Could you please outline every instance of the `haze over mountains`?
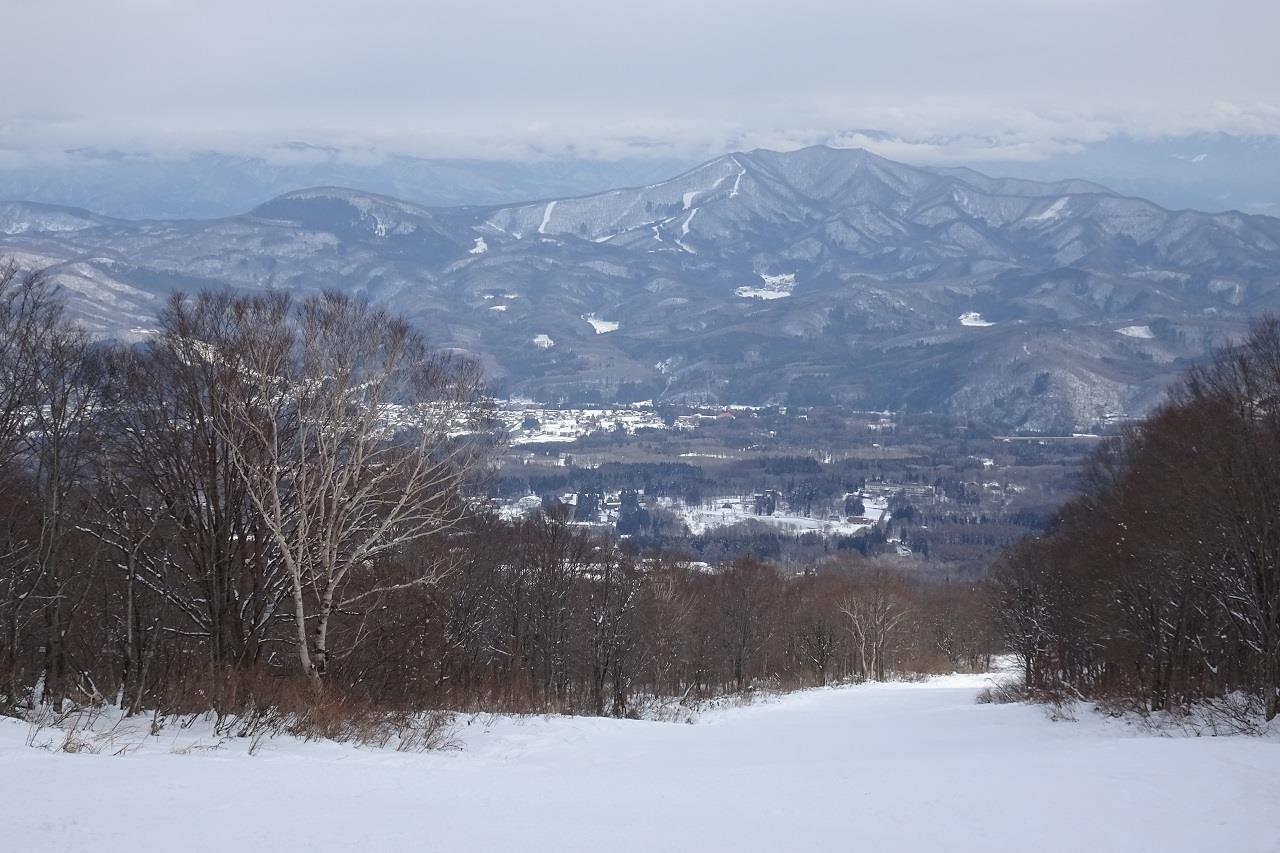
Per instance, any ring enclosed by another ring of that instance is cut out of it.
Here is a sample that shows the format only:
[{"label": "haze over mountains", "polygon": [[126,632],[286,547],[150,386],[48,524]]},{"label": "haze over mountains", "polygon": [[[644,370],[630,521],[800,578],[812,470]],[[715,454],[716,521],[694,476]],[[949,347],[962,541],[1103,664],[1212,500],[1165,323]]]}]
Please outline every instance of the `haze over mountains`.
[{"label": "haze over mountains", "polygon": [[216,151],[180,152],[143,152],[81,147],[23,159],[8,167],[0,156],[0,199],[17,199],[80,207],[108,216],[142,219],[171,218],[210,218],[239,214],[271,197],[302,187],[328,185],[352,186],[431,206],[507,203],[514,199],[580,194],[608,187],[659,180],[693,165],[700,158],[649,156],[601,160],[583,156],[517,160],[430,158],[296,142],[272,146],[254,153]]},{"label": "haze over mountains", "polygon": [[[240,214],[267,199],[299,188],[332,185],[359,188],[428,206],[505,204],[515,199],[562,197],[654,182],[681,172],[724,150],[757,147],[727,140],[717,148],[678,145],[669,140],[635,140],[606,156],[579,152],[572,148],[519,149],[470,160],[454,156],[416,156],[375,147],[294,142],[220,150],[154,150],[101,147],[0,149],[0,198],[81,207],[106,216],[137,219],[222,217]],[[1280,136],[1202,133],[1153,138],[1118,135],[1094,142],[1066,142],[1029,152],[1018,146],[973,136],[910,136],[863,128],[808,140],[844,148],[863,145],[874,153],[920,165],[967,165],[988,173],[1046,181],[1085,175],[1124,195],[1142,196],[1170,209],[1229,210],[1271,215],[1280,214],[1280,178],[1272,167],[1280,157]]]},{"label": "haze over mountains", "polygon": [[18,202],[0,204],[0,253],[15,254],[26,267],[52,265],[78,317],[103,334],[142,334],[168,291],[212,285],[300,290],[333,287],[362,291],[420,322],[437,342],[481,356],[501,391],[544,399],[678,399],[747,403],[845,403],[862,407],[951,412],[1012,429],[1085,429],[1110,419],[1141,414],[1158,401],[1168,379],[1191,360],[1242,331],[1251,315],[1280,308],[1280,219],[1236,213],[1173,212],[1085,181],[1040,182],[991,178],[971,170],[914,168],[858,150],[816,147],[788,153],[759,150],[716,158],[669,180],[585,196],[489,207],[425,207],[351,189],[319,188],[287,193],[238,216],[212,220],[122,221],[67,208]]}]

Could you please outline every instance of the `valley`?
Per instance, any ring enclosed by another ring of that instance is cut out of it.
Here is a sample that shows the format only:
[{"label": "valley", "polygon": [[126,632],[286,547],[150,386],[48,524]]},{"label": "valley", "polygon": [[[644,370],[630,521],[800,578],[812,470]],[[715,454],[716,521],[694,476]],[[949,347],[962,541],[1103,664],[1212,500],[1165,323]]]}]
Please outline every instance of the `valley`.
[{"label": "valley", "polygon": [[1103,436],[1088,434],[1059,436],[997,434],[956,418],[835,407],[683,406],[642,401],[617,409],[548,408],[517,400],[498,402],[495,418],[508,442],[485,486],[485,502],[504,519],[519,519],[540,511],[564,514],[575,525],[614,537],[631,553],[665,552],[691,563],[720,566],[746,555],[800,568],[853,550],[922,577],[969,578],[981,576],[1002,547],[1043,529],[1059,505],[1076,492],[1083,460],[1098,447]]}]

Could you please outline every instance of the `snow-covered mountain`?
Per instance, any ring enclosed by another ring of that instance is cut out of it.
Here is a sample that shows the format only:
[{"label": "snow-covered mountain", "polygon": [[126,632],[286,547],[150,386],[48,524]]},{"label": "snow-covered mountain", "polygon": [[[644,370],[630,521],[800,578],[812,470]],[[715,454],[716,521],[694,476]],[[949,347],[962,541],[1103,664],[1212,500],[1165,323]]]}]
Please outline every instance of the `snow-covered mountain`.
[{"label": "snow-covered mountain", "polygon": [[988,177],[966,169],[917,169],[861,151],[817,147],[791,152],[754,151],[722,156],[664,182],[584,196],[493,207],[429,208],[354,190],[322,188],[286,194],[240,216],[206,221],[120,222],[60,208],[0,204],[0,250],[28,265],[53,264],[78,314],[104,334],[143,329],[159,298],[174,289],[222,284],[250,288],[349,288],[385,301],[416,319],[441,343],[479,355],[501,385],[535,397],[684,398],[740,402],[814,402],[833,399],[866,406],[951,411],[1008,426],[1075,429],[1150,408],[1171,376],[1190,360],[1239,333],[1252,315],[1280,307],[1280,220],[1259,216],[1171,211],[1081,180],[1050,183]]},{"label": "snow-covered mountain", "polygon": [[927,170],[896,163],[860,150],[836,150],[818,147],[787,153],[761,151],[723,156],[669,181],[644,187],[499,209],[484,219],[484,228],[516,239],[531,235],[568,236],[630,248],[737,258],[766,252],[778,260],[861,273],[880,271],[919,277],[1005,266],[1066,266],[1119,254],[1119,261],[1223,266],[1231,263],[1266,267],[1280,247],[1276,220],[1235,214],[1173,213],[1143,200],[1120,197],[1084,180],[1049,183],[990,178],[967,169]]},{"label": "snow-covered mountain", "polygon": [[0,235],[11,235],[68,232],[100,227],[115,221],[81,209],[29,202],[0,202]]}]

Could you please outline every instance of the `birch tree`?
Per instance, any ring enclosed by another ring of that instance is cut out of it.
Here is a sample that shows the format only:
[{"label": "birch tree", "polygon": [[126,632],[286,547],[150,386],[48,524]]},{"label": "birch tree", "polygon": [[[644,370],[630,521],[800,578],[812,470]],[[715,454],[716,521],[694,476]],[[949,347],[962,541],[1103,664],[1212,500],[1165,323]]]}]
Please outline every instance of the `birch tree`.
[{"label": "birch tree", "polygon": [[367,302],[328,292],[295,304],[281,295],[239,298],[230,306],[234,321],[227,338],[216,343],[212,355],[235,371],[239,382],[224,436],[233,461],[288,576],[300,669],[320,692],[333,653],[329,641],[332,617],[399,590],[431,583],[443,568],[435,560],[390,577],[386,565],[408,543],[449,533],[464,516],[467,506],[461,490],[481,460],[483,443],[472,436],[482,426],[479,372],[471,362],[432,350],[408,323]]},{"label": "birch tree", "polygon": [[858,576],[854,588],[840,598],[838,608],[847,620],[853,648],[857,651],[859,669],[865,678],[884,682],[888,669],[889,650],[899,628],[910,613],[909,601],[902,588],[902,581],[888,572],[874,569]]}]

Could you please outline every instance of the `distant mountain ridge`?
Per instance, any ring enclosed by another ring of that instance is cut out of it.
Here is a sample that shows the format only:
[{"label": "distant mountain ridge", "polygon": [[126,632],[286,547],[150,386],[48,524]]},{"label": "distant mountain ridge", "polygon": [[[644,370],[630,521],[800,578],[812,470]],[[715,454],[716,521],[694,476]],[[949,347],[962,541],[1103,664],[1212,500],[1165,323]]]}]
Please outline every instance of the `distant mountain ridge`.
[{"label": "distant mountain ridge", "polygon": [[0,162],[0,198],[15,198],[77,206],[119,218],[211,218],[239,214],[266,199],[302,187],[333,185],[352,186],[430,206],[507,203],[514,199],[582,193],[619,184],[646,181],[664,177],[693,163],[689,157],[636,156],[605,160],[584,156],[537,157],[515,161],[420,157],[297,142],[274,146],[255,154],[212,151],[180,152],[143,152],[88,148],[43,153],[28,163]]},{"label": "distant mountain ridge", "polygon": [[1016,429],[1074,429],[1144,412],[1157,401],[1167,380],[1189,361],[1241,332],[1251,315],[1280,308],[1280,219],[1244,214],[1171,211],[1082,180],[1050,182],[991,178],[968,169],[927,169],[900,164],[857,149],[815,147],[787,153],[759,150],[721,156],[668,180],[582,196],[486,207],[426,207],[371,193],[328,187],[286,193],[240,216],[201,221],[125,222],[47,206],[0,203],[0,250],[29,266],[54,265],[76,313],[101,333],[141,333],[167,291],[210,285],[305,290],[333,286],[364,292],[412,316],[439,342],[478,355],[503,388],[541,398],[692,399],[726,402],[846,402],[868,407],[945,411]]}]

